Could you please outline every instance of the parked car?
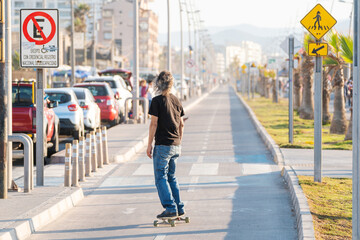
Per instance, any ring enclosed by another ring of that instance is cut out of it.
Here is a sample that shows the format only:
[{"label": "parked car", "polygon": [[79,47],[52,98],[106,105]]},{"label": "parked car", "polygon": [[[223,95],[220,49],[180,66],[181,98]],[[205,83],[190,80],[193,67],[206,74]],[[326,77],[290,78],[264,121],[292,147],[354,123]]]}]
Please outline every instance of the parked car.
[{"label": "parked car", "polygon": [[132,72],[124,69],[105,69],[107,70],[103,70],[99,72],[98,71],[99,76],[113,76],[118,75],[122,77],[124,79],[128,89],[130,90],[128,91],[132,91],[133,87],[132,80]]},{"label": "parked car", "polygon": [[[120,122],[124,122],[123,121],[125,117],[125,101],[127,98],[131,98],[133,96],[129,90],[128,90],[124,81],[119,75],[114,75],[116,76],[111,76],[91,77],[87,78],[84,82],[104,82],[108,83],[115,95],[115,98],[118,105],[119,111]],[[132,102],[128,101],[128,109],[132,108],[131,107],[131,103]]]},{"label": "parked car", "polygon": [[74,85],[73,87],[82,88],[87,88],[92,94],[101,111],[101,121],[107,123],[108,123],[112,126],[113,126],[119,123],[119,111],[117,103],[116,105],[116,100],[114,96],[115,96],[108,83],[100,82],[88,82],[84,83],[79,83]]},{"label": "parked car", "polygon": [[181,98],[181,93],[182,91],[183,99],[183,100],[187,100],[189,96],[189,88],[185,80],[184,79],[182,86],[182,90],[181,87],[181,79],[175,79],[174,86],[177,91],[178,96],[176,97]]},{"label": "parked car", "polygon": [[92,94],[88,89],[84,88],[78,88],[72,87],[74,88],[71,88],[74,92],[77,98],[81,108],[83,109],[84,121],[84,125],[86,129],[94,130],[95,129],[100,127],[101,125],[101,115],[100,117],[101,112],[100,109],[95,101],[95,99]]},{"label": "parked car", "polygon": [[73,135],[74,139],[79,139],[80,136],[84,136],[85,131],[84,128],[84,122],[83,111],[79,104],[78,100],[73,90],[69,88],[52,88],[48,89],[45,89],[45,93],[46,93],[50,101],[54,101],[58,102],[58,106],[54,108],[54,110],[60,121],[60,134],[69,135]]},{"label": "parked car", "polygon": [[[15,133],[24,133],[30,136],[35,144],[34,145],[34,149],[36,149],[35,145],[36,143],[36,108],[35,101],[36,97],[35,86],[35,82],[13,82],[12,85],[12,131]],[[44,120],[46,128],[46,139],[47,147],[44,152],[48,153],[44,154],[50,156],[58,151],[59,151],[59,119],[56,115],[52,108],[54,106],[51,102],[44,101]]]}]

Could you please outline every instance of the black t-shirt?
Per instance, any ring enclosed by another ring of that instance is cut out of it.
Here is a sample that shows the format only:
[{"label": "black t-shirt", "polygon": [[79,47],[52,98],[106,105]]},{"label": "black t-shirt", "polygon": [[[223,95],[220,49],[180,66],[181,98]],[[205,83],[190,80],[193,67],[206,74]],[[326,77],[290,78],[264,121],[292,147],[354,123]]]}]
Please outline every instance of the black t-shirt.
[{"label": "black t-shirt", "polygon": [[184,114],[183,108],[179,100],[172,94],[165,95],[167,96],[161,95],[157,96],[152,99],[151,104],[149,110],[149,114],[158,117],[158,122],[156,131],[155,136],[155,145],[180,145],[180,134],[179,129],[181,118]]}]

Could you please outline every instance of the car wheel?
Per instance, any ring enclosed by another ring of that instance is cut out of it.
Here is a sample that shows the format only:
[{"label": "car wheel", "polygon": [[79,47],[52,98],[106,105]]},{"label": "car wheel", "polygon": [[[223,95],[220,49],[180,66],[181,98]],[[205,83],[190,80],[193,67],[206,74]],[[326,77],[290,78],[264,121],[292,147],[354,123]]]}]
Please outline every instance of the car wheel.
[{"label": "car wheel", "polygon": [[120,122],[118,123],[123,123],[125,120],[125,116],[123,112],[120,112],[119,116]]},{"label": "car wheel", "polygon": [[54,145],[52,147],[48,149],[48,157],[49,157],[53,154],[59,151],[59,133],[58,135],[59,131],[59,125],[55,130],[53,135],[51,139],[51,143]]}]

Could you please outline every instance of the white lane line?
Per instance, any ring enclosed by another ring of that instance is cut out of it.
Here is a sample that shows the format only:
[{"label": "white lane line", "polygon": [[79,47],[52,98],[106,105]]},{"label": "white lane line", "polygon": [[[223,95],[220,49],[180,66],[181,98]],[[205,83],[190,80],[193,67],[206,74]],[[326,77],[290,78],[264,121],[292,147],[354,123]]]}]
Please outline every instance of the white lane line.
[{"label": "white lane line", "polygon": [[166,237],[166,235],[158,235],[153,239],[156,240],[164,240]]},{"label": "white lane line", "polygon": [[152,175],[154,174],[153,165],[154,164],[141,164],[133,174],[134,175],[136,176],[141,175],[145,175],[147,176]]},{"label": "white lane line", "polygon": [[198,164],[193,164],[191,169],[189,175],[194,175],[192,176],[201,175],[201,176],[208,175],[217,175],[218,173],[219,163],[202,163]]},{"label": "white lane line", "polygon": [[205,154],[205,151],[201,151],[201,154]]},{"label": "white lane line", "polygon": [[199,178],[197,175],[196,177],[192,177],[190,182],[190,186],[188,190],[186,191],[189,192],[194,192],[195,190],[195,189],[194,185],[198,183],[199,182]]},{"label": "white lane line", "polygon": [[243,175],[254,175],[261,174],[270,173],[274,171],[269,164],[255,164],[243,163],[242,166],[242,171]]},{"label": "white lane line", "polygon": [[198,163],[202,163],[204,159],[204,156],[199,156],[197,161]]}]

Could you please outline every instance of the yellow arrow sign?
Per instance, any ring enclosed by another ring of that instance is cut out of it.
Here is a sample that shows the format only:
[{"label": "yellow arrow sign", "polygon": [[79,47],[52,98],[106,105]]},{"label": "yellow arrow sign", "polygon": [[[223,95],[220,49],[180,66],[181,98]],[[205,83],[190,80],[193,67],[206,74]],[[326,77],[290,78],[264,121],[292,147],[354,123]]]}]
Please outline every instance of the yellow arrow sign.
[{"label": "yellow arrow sign", "polygon": [[300,22],[315,38],[319,40],[335,25],[337,21],[321,6],[323,5],[317,4]]},{"label": "yellow arrow sign", "polygon": [[241,66],[241,67],[244,71],[247,67],[245,64]]},{"label": "yellow arrow sign", "polygon": [[309,43],[308,50],[308,55],[311,56],[327,56],[328,54],[328,44],[326,43]]}]

